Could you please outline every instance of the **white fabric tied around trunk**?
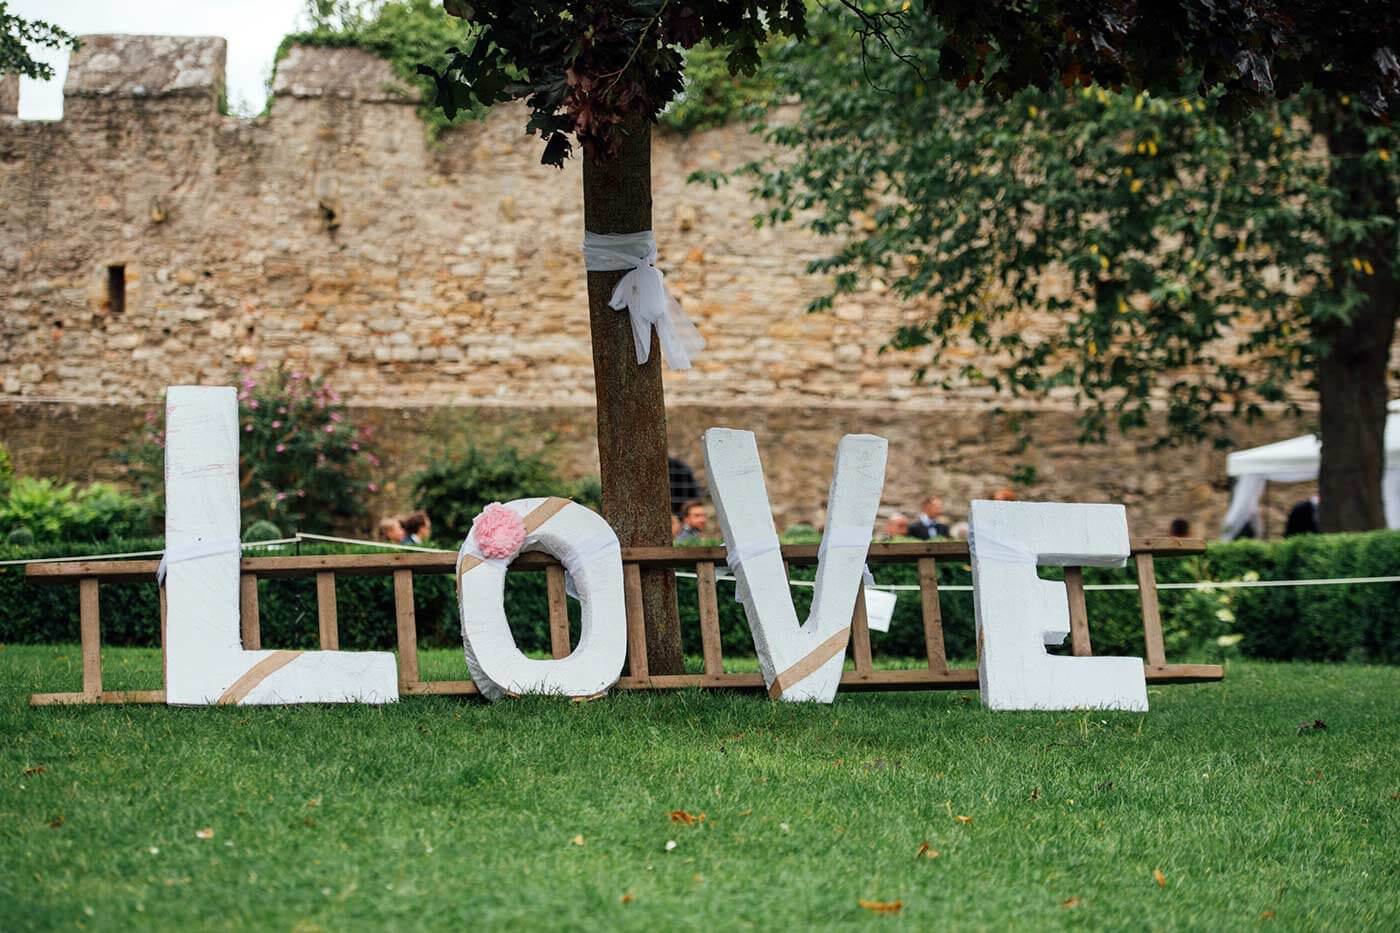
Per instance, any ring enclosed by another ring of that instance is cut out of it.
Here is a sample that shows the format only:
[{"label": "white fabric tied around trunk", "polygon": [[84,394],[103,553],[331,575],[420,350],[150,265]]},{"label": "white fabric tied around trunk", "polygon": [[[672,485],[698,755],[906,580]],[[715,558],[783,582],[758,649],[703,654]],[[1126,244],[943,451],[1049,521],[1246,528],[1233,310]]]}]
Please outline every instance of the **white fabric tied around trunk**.
[{"label": "white fabric tied around trunk", "polygon": [[648,230],[629,234],[600,234],[586,231],[583,246],[586,270],[592,272],[627,271],[614,290],[609,303],[614,310],[628,310],[639,366],[649,360],[652,328],[656,329],[665,362],[673,370],[690,369],[692,359],[705,345],[704,339],[665,286],[663,273],[656,267],[657,249],[653,232]]},{"label": "white fabric tied around trunk", "polygon": [[181,547],[165,548],[157,570],[158,584],[163,586],[169,564],[234,552],[241,553],[241,543],[236,537],[206,541],[201,541]]}]

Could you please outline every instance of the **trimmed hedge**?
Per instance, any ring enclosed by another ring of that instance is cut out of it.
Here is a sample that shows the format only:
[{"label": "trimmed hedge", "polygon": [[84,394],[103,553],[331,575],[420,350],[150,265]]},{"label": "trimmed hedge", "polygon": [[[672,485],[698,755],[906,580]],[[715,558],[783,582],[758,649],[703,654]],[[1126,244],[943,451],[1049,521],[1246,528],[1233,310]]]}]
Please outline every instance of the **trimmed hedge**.
[{"label": "trimmed hedge", "polygon": [[[1400,583],[1161,592],[1163,626],[1169,659],[1234,652],[1261,658],[1400,663]],[[1158,559],[1158,582],[1298,579],[1400,575],[1400,531],[1354,535],[1312,535],[1275,542],[1213,543],[1204,558]],[[19,567],[0,571],[0,643],[76,641],[78,632],[77,586],[29,583]],[[343,576],[337,583],[341,644],[347,651],[394,646],[393,578]],[[317,632],[314,578],[260,582],[263,643],[273,647],[315,647]],[[117,645],[158,644],[158,591],[147,582],[102,586],[103,643]],[[1091,636],[1096,654],[1142,654],[1142,634],[1137,593],[1130,590],[1088,593]],[[460,645],[455,594],[450,573],[414,576],[420,642],[431,647]],[[548,651],[547,604],[543,574],[511,574],[506,581],[506,608],[519,644],[526,650]],[[871,633],[876,655],[919,658],[924,652],[918,593],[901,592],[889,633]],[[975,649],[971,592],[944,592],[941,599],[948,656],[970,659]],[[730,583],[720,582],[721,633],[726,655],[751,655],[752,639]],[[678,581],[686,653],[701,654],[694,580]],[[68,556],[90,552],[92,545],[75,543],[0,549],[0,559]],[[878,565],[877,583],[916,585],[915,565]],[[939,568],[941,586],[969,585],[970,569],[965,562],[944,561]],[[1085,575],[1089,583],[1132,582],[1131,570],[1090,569]],[[160,540],[111,542],[111,552],[159,549]],[[300,554],[341,553],[365,549],[302,544]],[[799,616],[809,608],[811,589],[793,588]],[[794,571],[795,578],[812,579],[809,568]],[[577,604],[570,604],[577,639]]]}]

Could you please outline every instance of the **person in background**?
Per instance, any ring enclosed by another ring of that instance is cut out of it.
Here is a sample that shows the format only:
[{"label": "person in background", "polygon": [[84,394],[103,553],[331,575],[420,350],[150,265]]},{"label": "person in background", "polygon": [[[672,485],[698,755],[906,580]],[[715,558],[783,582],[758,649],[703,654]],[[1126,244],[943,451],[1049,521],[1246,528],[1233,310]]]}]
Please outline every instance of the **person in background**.
[{"label": "person in background", "polygon": [[1017,497],[1014,491],[1009,487],[1002,487],[993,492],[992,499],[995,501],[1016,501]]},{"label": "person in background", "polygon": [[703,494],[691,468],[685,462],[674,456],[668,456],[668,470],[670,490],[670,507],[673,514],[680,515],[684,503],[700,499]]},{"label": "person in background", "polygon": [[968,522],[964,521],[959,521],[950,526],[950,537],[956,540],[966,540],[968,537],[970,526]]},{"label": "person in background", "polygon": [[899,512],[895,512],[888,519],[884,528],[883,539],[887,540],[910,535],[910,522],[908,517]]},{"label": "person in background", "polygon": [[1318,514],[1320,500],[1318,496],[1313,496],[1295,504],[1287,516],[1284,533],[1284,538],[1300,534],[1318,533],[1320,529]]},{"label": "person in background", "polygon": [[696,540],[703,538],[707,522],[706,510],[704,504],[696,500],[686,501],[680,512],[681,527],[673,540],[677,543]]},{"label": "person in background", "polygon": [[379,534],[382,539],[393,544],[401,544],[407,535],[399,518],[392,516],[388,516],[380,520],[378,527]]},{"label": "person in background", "polygon": [[908,534],[913,537],[922,540],[926,540],[938,537],[948,537],[949,531],[948,525],[944,520],[942,499],[935,495],[931,495],[921,502],[921,512],[917,519],[909,525]]},{"label": "person in background", "polygon": [[671,517],[671,534],[673,542],[676,540],[682,528],[682,524],[679,516],[672,512]]},{"label": "person in background", "polygon": [[420,545],[426,542],[430,538],[431,524],[428,516],[423,510],[418,510],[401,519],[401,524],[406,536],[402,543]]},{"label": "person in background", "polygon": [[1169,527],[1169,536],[1176,538],[1187,538],[1191,536],[1191,527],[1189,521],[1184,518],[1179,517],[1172,520]]}]

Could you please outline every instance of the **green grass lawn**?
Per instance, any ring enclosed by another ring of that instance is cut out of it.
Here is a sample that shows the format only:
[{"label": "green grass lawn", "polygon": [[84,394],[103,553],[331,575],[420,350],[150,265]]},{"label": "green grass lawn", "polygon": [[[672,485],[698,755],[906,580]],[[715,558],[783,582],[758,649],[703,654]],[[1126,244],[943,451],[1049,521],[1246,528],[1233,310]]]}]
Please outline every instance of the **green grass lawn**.
[{"label": "green grass lawn", "polygon": [[[912,928],[1397,928],[1400,915],[1400,668],[1232,663],[1224,684],[1151,688],[1151,714],[987,713],[970,693],[845,694],[831,707],[777,704],[749,694],[623,694],[583,705],[536,697],[492,705],[460,698],[413,698],[391,707],[175,709],[139,707],[27,708],[30,691],[76,689],[81,673],[77,646],[0,647],[0,928],[439,928],[706,929],[834,927],[861,923]],[[159,653],[142,648],[104,652],[109,689],[158,687]],[[459,654],[425,652],[430,677],[466,677]],[[873,914],[859,901],[903,902],[899,913]],[[1298,723],[1320,719],[1328,728],[1299,734]]]}]

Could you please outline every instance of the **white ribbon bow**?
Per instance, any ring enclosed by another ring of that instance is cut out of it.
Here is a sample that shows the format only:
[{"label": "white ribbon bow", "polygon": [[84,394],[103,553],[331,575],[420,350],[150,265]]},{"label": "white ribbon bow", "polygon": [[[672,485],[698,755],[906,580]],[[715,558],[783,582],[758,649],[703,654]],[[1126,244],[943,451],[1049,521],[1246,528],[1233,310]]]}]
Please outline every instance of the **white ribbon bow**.
[{"label": "white ribbon bow", "polygon": [[629,234],[600,234],[586,231],[583,243],[586,271],[628,271],[616,286],[609,303],[614,310],[625,310],[629,312],[638,364],[644,364],[649,359],[652,327],[656,329],[665,361],[672,370],[690,369],[692,359],[705,345],[704,339],[665,286],[663,273],[656,267],[657,249],[653,232],[648,230]]}]

